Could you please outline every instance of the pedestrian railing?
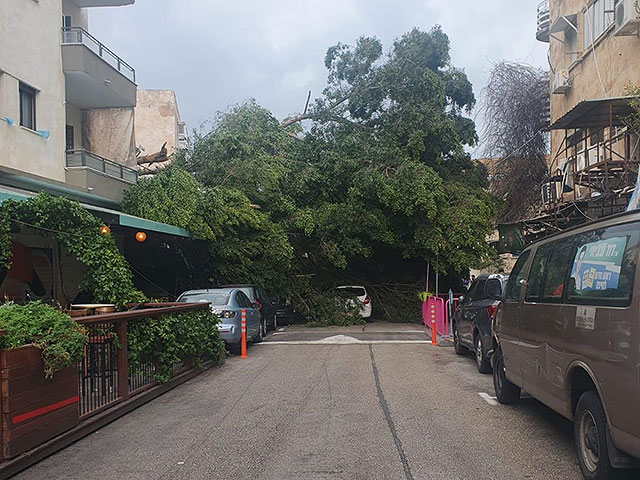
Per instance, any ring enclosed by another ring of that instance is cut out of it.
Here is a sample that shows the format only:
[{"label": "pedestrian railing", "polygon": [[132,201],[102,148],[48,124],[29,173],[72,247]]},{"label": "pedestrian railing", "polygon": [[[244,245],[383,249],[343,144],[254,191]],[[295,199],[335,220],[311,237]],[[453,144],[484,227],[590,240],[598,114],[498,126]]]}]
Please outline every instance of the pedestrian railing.
[{"label": "pedestrian railing", "polygon": [[[74,319],[87,329],[87,341],[82,359],[78,365],[78,390],[80,419],[93,415],[156,385],[155,375],[157,364],[156,359],[152,356],[136,359],[135,364],[130,361],[128,353],[128,342],[130,327],[136,322],[150,317],[160,322],[165,315],[210,308],[208,303],[164,303],[160,304],[144,304],[140,308],[122,312],[93,315]],[[174,376],[190,368],[192,360],[186,358],[174,366]]]}]

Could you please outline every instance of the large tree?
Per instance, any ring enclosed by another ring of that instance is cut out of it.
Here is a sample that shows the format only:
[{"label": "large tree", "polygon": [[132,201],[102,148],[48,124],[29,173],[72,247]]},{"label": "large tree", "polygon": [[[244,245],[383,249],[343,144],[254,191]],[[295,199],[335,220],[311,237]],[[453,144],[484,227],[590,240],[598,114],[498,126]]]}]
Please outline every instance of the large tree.
[{"label": "large tree", "polygon": [[[300,278],[320,289],[342,281],[412,283],[420,280],[420,269],[426,260],[437,261],[443,269],[458,270],[482,263],[492,256],[484,238],[492,229],[494,201],[486,191],[486,170],[472,162],[464,148],[477,142],[474,123],[467,116],[476,101],[465,73],[450,64],[448,37],[438,28],[426,32],[415,29],[396,40],[386,56],[378,39],[361,37],[354,46],[339,44],[329,48],[324,62],[328,69],[327,87],[306,113],[280,121],[252,100],[217,116],[209,133],[196,138],[192,149],[178,163],[204,185],[196,193],[203,198],[217,191],[219,195],[239,192],[266,221],[286,233],[293,257],[285,282],[291,291],[300,288]],[[282,247],[272,249],[272,264],[279,264]],[[311,120],[304,130],[301,125],[302,120]],[[171,221],[168,213],[160,220]]]}]

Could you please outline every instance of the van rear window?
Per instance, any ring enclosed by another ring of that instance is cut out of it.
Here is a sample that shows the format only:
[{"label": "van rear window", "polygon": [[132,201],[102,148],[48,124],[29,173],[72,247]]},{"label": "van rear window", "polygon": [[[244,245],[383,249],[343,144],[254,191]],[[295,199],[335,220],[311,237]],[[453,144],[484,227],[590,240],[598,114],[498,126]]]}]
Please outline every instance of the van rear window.
[{"label": "van rear window", "polygon": [[567,303],[610,306],[627,306],[631,303],[640,239],[640,224],[634,223],[590,231],[576,236],[576,244],[574,249],[568,282],[568,292]]}]

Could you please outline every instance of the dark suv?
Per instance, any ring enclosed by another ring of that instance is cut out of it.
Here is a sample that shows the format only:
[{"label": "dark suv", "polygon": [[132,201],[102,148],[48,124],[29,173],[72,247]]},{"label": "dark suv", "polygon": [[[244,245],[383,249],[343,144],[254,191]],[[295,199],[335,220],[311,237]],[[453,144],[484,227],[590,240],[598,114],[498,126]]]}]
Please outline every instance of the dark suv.
[{"label": "dark suv", "polygon": [[250,301],[256,305],[267,323],[267,329],[275,330],[278,325],[276,315],[276,309],[273,301],[267,293],[265,289],[255,284],[238,284],[234,285],[225,285],[222,287],[237,288],[241,290],[249,297]]},{"label": "dark suv", "polygon": [[492,324],[496,311],[502,300],[508,277],[500,274],[482,274],[470,286],[453,318],[453,328],[455,352],[459,355],[465,355],[470,348],[474,351],[478,370],[481,373],[491,373],[491,367],[488,355],[492,347]]}]

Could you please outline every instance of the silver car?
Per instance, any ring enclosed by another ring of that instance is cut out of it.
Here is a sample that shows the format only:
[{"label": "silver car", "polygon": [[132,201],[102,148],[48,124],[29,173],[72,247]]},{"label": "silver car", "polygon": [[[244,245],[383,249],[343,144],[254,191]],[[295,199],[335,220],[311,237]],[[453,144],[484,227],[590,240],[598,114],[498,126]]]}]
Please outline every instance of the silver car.
[{"label": "silver car", "polygon": [[193,290],[187,291],[181,294],[177,301],[189,303],[200,302],[211,302],[211,310],[220,320],[218,327],[219,334],[227,346],[231,348],[239,347],[241,340],[241,316],[243,309],[246,313],[247,335],[247,341],[261,342],[266,334],[266,321],[256,307],[242,290],[238,288],[212,288],[214,289]]}]

